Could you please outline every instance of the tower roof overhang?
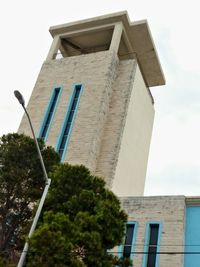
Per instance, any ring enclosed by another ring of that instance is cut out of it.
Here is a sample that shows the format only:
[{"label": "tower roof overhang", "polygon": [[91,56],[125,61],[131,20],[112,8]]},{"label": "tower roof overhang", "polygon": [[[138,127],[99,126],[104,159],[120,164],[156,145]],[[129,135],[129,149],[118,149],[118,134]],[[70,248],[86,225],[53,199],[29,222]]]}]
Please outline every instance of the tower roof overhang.
[{"label": "tower roof overhang", "polygon": [[122,44],[119,49],[122,55],[124,55],[124,59],[132,58],[136,58],[140,67],[146,83],[148,87],[163,85],[165,84],[165,79],[156,50],[151,34],[148,24],[146,20],[131,22],[126,11],[115,13],[103,16],[96,17],[89,19],[74,22],[50,27],[50,32],[53,38],[57,35],[70,37],[71,35],[70,43],[77,42],[85,47],[89,44],[91,46],[100,46],[105,44],[103,42],[109,41],[109,37],[112,33],[112,27],[118,23],[122,23],[124,31],[122,37],[124,39]]}]

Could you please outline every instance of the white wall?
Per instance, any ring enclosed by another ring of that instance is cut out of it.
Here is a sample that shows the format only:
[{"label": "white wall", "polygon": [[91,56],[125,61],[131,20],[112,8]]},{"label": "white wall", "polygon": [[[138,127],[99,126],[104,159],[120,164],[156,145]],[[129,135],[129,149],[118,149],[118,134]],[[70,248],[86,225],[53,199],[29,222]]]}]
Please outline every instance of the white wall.
[{"label": "white wall", "polygon": [[154,108],[152,102],[152,100],[146,87],[142,76],[139,67],[137,66],[132,92],[127,114],[126,121],[122,138],[118,161],[116,169],[115,176],[112,189],[118,196],[139,196],[143,195],[149,150],[150,142],[151,138],[154,115]]}]

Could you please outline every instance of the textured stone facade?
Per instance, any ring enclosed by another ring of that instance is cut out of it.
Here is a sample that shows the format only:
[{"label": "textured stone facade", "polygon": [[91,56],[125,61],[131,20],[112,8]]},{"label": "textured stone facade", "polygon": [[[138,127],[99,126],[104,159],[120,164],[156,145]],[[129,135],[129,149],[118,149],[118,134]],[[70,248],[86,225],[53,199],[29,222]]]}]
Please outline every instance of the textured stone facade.
[{"label": "textured stone facade", "polygon": [[[73,84],[82,84],[84,86],[68,145],[64,161],[73,164],[82,164],[86,166],[95,174],[102,176],[105,180],[108,187],[112,187],[119,156],[124,129],[128,129],[128,134],[133,136],[137,124],[142,125],[144,111],[149,104],[152,110],[148,113],[151,119],[147,118],[152,127],[153,106],[146,87],[134,86],[136,70],[138,67],[135,59],[119,61],[117,54],[112,51],[104,51],[100,52],[48,61],[44,62],[31,97],[27,108],[32,118],[34,128],[38,133],[41,124],[45,115],[46,108],[50,99],[52,88],[58,86],[63,88],[55,114],[53,118],[47,139],[46,144],[56,147],[72,92]],[[140,184],[142,188],[136,187],[130,192],[134,195],[142,195],[143,193],[146,169],[151,133],[146,131],[144,146],[142,149],[137,148],[137,140],[131,147],[127,146],[125,153],[125,158],[129,156],[126,166],[127,171],[131,173],[131,177],[121,177],[123,183],[128,185],[128,179],[135,180],[134,184]],[[133,101],[138,102],[137,105],[142,106],[142,112],[138,113],[136,109],[134,110],[136,119],[126,122],[128,110],[134,108]],[[148,104],[144,103],[138,97],[130,103],[131,95],[144,89]],[[20,126],[19,131],[31,135],[30,128],[24,115]],[[132,166],[134,161],[135,166],[139,166],[142,172],[132,173]],[[138,157],[138,153],[134,153],[137,149],[142,151],[142,157]],[[124,168],[123,163],[121,168]]]},{"label": "textured stone facade", "polygon": [[[82,83],[84,87],[75,121],[64,161],[74,164],[82,164],[88,166],[92,172],[95,172],[97,158],[99,153],[104,126],[108,111],[111,93],[112,93],[112,84],[116,74],[116,68],[118,64],[118,60],[117,55],[109,51],[92,54],[47,61],[43,65],[27,108],[32,118],[33,122],[34,128],[38,130],[43,119],[45,112],[51,93],[52,87],[57,86],[62,86],[63,90],[53,120],[46,144],[55,147],[61,130],[61,128],[72,91],[73,84],[77,84]],[[19,131],[31,135],[31,133],[26,118],[24,117],[20,126]]]},{"label": "textured stone facade", "polygon": [[102,138],[100,154],[99,154],[97,166],[96,173],[106,178],[107,183],[110,188],[112,184],[118,159],[119,152],[126,119],[127,112],[132,91],[135,74],[136,66],[137,65],[135,60],[126,60],[124,61],[120,61],[119,66],[116,72],[116,78],[113,84],[112,91],[111,100],[109,106],[109,110]]},{"label": "textured stone facade", "polygon": [[[184,254],[177,254],[171,255],[166,253],[169,252],[179,252],[184,251],[184,240],[185,218],[185,196],[157,196],[155,197],[127,197],[121,198],[122,205],[125,210],[129,215],[129,221],[134,221],[138,223],[136,235],[136,241],[134,249],[135,252],[140,252],[144,251],[145,236],[146,228],[146,224],[150,222],[158,222],[161,224],[162,228],[160,243],[160,252],[166,252],[165,254],[156,255],[159,257],[159,267],[173,267],[171,266],[182,267],[183,265]],[[143,266],[142,262],[144,255],[135,253],[133,260],[134,267],[139,267]]]}]

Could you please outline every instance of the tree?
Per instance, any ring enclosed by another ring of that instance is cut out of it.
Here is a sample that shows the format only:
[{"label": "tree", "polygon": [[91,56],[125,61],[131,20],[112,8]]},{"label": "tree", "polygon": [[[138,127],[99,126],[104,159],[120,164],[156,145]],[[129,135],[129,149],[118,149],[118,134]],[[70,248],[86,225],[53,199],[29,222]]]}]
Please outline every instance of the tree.
[{"label": "tree", "polygon": [[[13,257],[20,244],[21,234],[24,229],[29,223],[32,217],[33,213],[34,204],[41,196],[45,183],[42,170],[38,156],[35,144],[33,139],[22,134],[14,134],[3,135],[0,139],[0,256],[6,258]],[[44,160],[47,171],[48,172],[52,171],[54,165],[59,163],[60,159],[56,152],[50,147],[45,147],[43,141],[39,139],[39,144]]]},{"label": "tree", "polygon": [[30,267],[36,266],[51,267],[55,266],[60,267],[68,266],[73,267],[107,267],[116,266],[120,261],[122,266],[130,266],[130,262],[127,259],[118,261],[112,253],[108,253],[108,251],[122,242],[127,216],[121,208],[120,203],[116,196],[109,190],[105,188],[105,182],[101,178],[91,175],[88,169],[83,166],[71,166],[67,164],[60,164],[51,174],[52,182],[45,206],[42,219],[38,227],[31,238],[30,243],[27,266]]}]

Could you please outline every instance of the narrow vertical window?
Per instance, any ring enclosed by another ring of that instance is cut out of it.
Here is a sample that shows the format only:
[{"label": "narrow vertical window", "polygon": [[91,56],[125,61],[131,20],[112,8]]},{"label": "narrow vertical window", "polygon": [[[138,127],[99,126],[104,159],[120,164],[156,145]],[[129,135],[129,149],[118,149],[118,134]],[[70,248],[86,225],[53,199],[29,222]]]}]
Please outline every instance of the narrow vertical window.
[{"label": "narrow vertical window", "polygon": [[81,92],[82,88],[82,85],[75,85],[72,96],[70,102],[65,118],[62,129],[61,134],[59,138],[58,145],[56,150],[57,150],[61,158],[62,161],[64,153],[64,152],[66,149],[69,138],[72,128],[73,123],[77,109]]},{"label": "narrow vertical window", "polygon": [[49,129],[50,129],[50,125],[52,121],[53,116],[56,108],[59,97],[61,90],[61,88],[59,87],[53,89],[53,92],[48,105],[42,125],[42,126],[39,133],[39,138],[41,138],[45,141],[47,137]]},{"label": "narrow vertical window", "polygon": [[126,233],[124,241],[124,244],[119,246],[118,249],[118,257],[120,258],[124,257],[125,258],[131,258],[129,259],[133,260],[134,252],[134,247],[136,239],[137,222],[135,222],[129,221],[126,226]]},{"label": "narrow vertical window", "polygon": [[159,225],[160,224],[150,224],[150,232],[149,243],[148,254],[147,263],[147,267],[155,267],[156,265],[157,248],[158,242]]},{"label": "narrow vertical window", "polygon": [[159,247],[161,228],[159,223],[149,223],[147,227],[147,232],[145,246],[144,252],[145,250],[146,254],[144,256],[143,267],[157,267],[158,265],[158,257]]},{"label": "narrow vertical window", "polygon": [[125,240],[123,253],[123,257],[129,258],[131,255],[132,246],[133,240],[133,236],[134,232],[135,224],[127,224],[126,229],[126,235]]}]

